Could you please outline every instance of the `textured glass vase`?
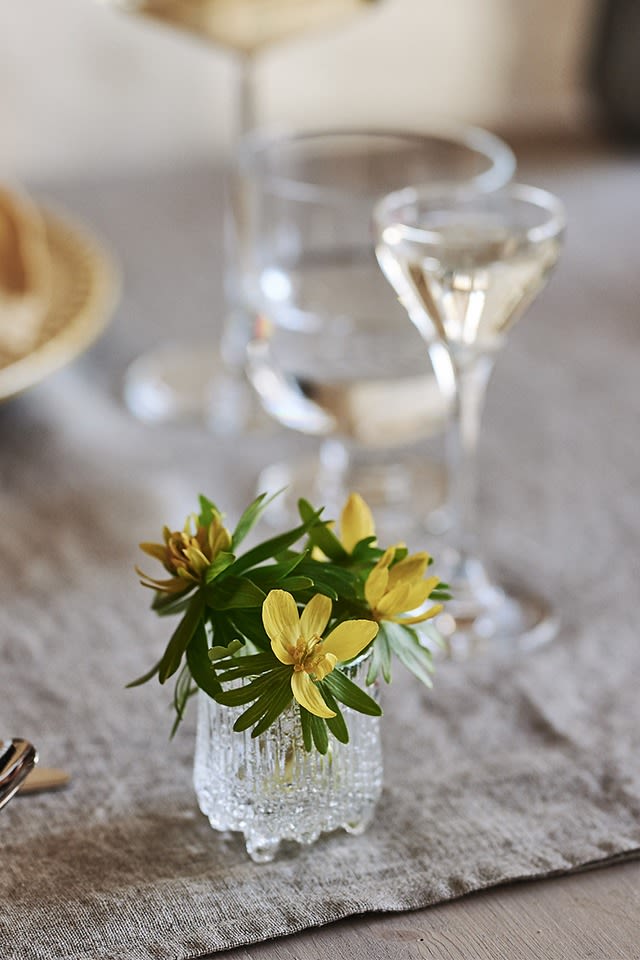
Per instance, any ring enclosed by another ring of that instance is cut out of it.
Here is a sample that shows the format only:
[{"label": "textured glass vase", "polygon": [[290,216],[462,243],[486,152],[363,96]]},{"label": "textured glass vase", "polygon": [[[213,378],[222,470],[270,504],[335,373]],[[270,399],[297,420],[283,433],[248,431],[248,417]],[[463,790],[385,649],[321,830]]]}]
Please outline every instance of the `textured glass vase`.
[{"label": "textured glass vase", "polygon": [[[265,733],[253,739],[249,731],[235,733],[232,725],[246,707],[222,707],[200,690],[194,771],[194,784],[199,805],[215,830],[244,833],[248,855],[258,863],[274,859],[282,840],[291,840],[306,844],[314,842],[322,833],[342,828],[351,833],[362,833],[371,820],[382,788],[382,761],[379,719],[342,707],[350,735],[349,744],[342,744],[329,734],[329,749],[326,755],[304,749],[298,704],[294,701]],[[369,660],[366,656],[345,671],[353,681],[363,686]],[[367,690],[375,699],[377,692],[375,687]]]}]

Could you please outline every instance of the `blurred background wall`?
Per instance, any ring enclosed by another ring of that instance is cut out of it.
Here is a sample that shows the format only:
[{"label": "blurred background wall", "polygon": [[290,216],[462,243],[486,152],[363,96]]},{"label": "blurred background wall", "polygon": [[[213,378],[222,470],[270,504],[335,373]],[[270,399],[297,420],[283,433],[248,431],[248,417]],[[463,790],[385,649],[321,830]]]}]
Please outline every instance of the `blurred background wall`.
[{"label": "blurred background wall", "polygon": [[[303,38],[265,53],[259,63],[260,118],[265,122],[301,126],[359,123],[395,123],[416,127],[440,120],[470,121],[505,133],[546,133],[582,127],[589,119],[589,100],[584,79],[597,0],[421,0],[384,0],[376,7],[329,32]],[[0,5],[0,173],[22,177],[63,176],[151,164],[168,165],[186,155],[217,155],[227,150],[232,138],[236,67],[232,54],[205,46],[153,23],[118,13],[92,0],[13,0]]]}]

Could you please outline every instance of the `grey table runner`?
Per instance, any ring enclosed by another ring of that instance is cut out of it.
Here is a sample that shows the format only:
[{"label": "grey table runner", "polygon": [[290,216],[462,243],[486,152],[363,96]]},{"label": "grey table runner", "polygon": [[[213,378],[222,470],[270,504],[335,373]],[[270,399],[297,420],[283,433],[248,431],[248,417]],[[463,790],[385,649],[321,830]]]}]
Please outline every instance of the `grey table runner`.
[{"label": "grey table runner", "polygon": [[250,863],[239,840],[215,834],[197,811],[190,780],[193,721],[170,743],[167,699],[156,687],[127,692],[122,686],[151,662],[167,634],[151,615],[132,571],[138,539],[154,536],[165,520],[178,524],[201,489],[236,513],[253,490],[255,471],[286,438],[258,438],[244,445],[212,439],[198,430],[150,430],[132,422],[116,401],[117,380],[127,359],[162,336],[198,329],[219,293],[220,263],[216,238],[217,180],[201,170],[108,183],[49,187],[48,194],[93,222],[118,252],[126,270],[125,299],[107,336],[78,363],[0,411],[0,734],[27,736],[39,745],[43,764],[67,767],[74,779],[66,793],[17,798],[0,814],[0,956],[5,960],[179,960],[294,931],[365,911],[415,908],[515,878],[544,876],[640,851],[640,640],[638,622],[639,528],[640,164],[595,156],[538,176],[567,200],[571,225],[568,246],[556,279],[515,332],[497,367],[486,414],[482,456],[482,488],[487,548],[503,568],[512,569],[549,595],[563,616],[557,643],[519,662],[446,664],[431,694],[399,676],[385,699],[386,787],[375,823],[361,839],[336,835],[263,867]]}]

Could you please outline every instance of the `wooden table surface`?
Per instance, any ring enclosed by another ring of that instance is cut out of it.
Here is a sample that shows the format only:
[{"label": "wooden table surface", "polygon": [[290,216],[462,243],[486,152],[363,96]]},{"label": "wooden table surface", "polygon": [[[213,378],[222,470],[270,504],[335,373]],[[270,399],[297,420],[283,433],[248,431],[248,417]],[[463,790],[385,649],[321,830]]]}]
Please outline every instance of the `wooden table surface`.
[{"label": "wooden table surface", "polygon": [[410,913],[364,915],[288,937],[215,955],[220,960],[637,960],[640,956],[640,860],[551,879],[510,884]]}]

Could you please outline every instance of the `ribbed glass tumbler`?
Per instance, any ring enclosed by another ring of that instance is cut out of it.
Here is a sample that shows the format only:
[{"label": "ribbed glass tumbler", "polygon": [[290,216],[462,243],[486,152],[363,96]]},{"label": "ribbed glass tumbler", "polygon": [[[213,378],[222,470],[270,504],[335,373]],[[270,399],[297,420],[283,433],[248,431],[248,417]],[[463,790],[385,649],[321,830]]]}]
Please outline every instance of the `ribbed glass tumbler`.
[{"label": "ribbed glass tumbler", "polygon": [[[331,736],[327,755],[321,755],[317,750],[305,751],[297,702],[293,702],[264,734],[252,739],[249,731],[233,732],[233,724],[245,708],[221,706],[200,691],[194,770],[194,784],[199,806],[215,830],[244,833],[248,855],[256,862],[268,862],[274,858],[282,841],[289,840],[311,845],[322,833],[341,828],[354,835],[363,832],[371,821],[381,791],[383,773],[379,718],[364,715],[345,707],[343,712],[351,737],[346,745]],[[368,656],[349,669],[350,678],[363,687],[368,665]],[[376,690],[369,687],[369,693],[375,697]]]}]

